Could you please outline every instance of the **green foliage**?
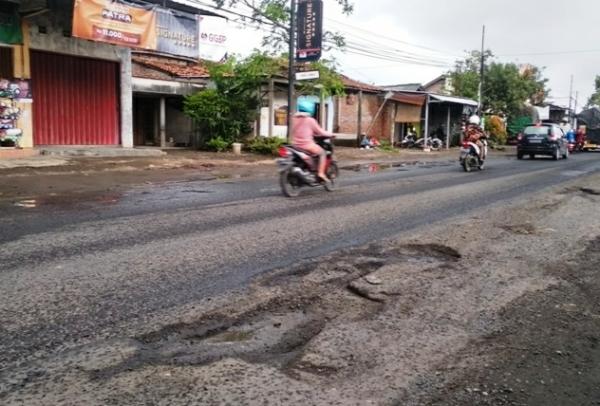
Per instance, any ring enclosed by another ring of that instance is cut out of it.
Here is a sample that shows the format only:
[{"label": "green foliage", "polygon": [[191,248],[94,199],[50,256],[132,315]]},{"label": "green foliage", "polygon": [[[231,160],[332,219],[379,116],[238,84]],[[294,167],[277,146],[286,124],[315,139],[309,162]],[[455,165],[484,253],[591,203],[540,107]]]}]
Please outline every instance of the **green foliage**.
[{"label": "green foliage", "polygon": [[600,75],[597,75],[595,79],[595,91],[590,97],[587,103],[587,108],[596,107],[600,107]]},{"label": "green foliage", "polygon": [[507,138],[507,133],[504,124],[503,120],[498,116],[492,116],[485,120],[485,130],[489,133],[490,137],[494,144],[502,145],[506,144]]},{"label": "green foliage", "polygon": [[213,64],[209,66],[209,71],[215,87],[186,97],[184,104],[184,112],[196,121],[200,126],[208,141],[218,137],[229,143],[234,142],[241,139],[251,131],[250,123],[256,119],[259,102],[258,89],[265,79],[279,70],[278,61],[262,53],[255,53],[247,58],[239,61],[233,58],[229,60],[224,64]]},{"label": "green foliage", "polygon": [[509,119],[508,126],[508,134],[514,135],[520,133],[527,126],[532,124],[532,118],[529,116],[516,116]]},{"label": "green foliage", "polygon": [[397,152],[398,150],[393,147],[389,140],[382,140],[381,139],[380,144],[377,148],[378,149],[385,152]]},{"label": "green foliage", "polygon": [[[512,116],[517,114],[528,101],[534,105],[543,103],[549,92],[546,86],[548,79],[543,78],[541,69],[529,65],[519,66],[513,63],[488,62],[494,57],[489,49],[485,54],[483,98],[483,110],[493,114],[508,115]],[[455,95],[477,99],[480,77],[480,61],[481,53],[473,50],[464,61],[459,61],[450,75]]]},{"label": "green foliage", "polygon": [[248,148],[251,152],[259,154],[272,155],[277,155],[279,149],[286,141],[278,137],[258,137],[250,141]]},{"label": "green foliage", "polygon": [[321,73],[319,79],[311,81],[303,81],[298,83],[299,86],[298,91],[299,95],[318,95],[320,90],[322,90],[324,97],[345,95],[345,88],[343,82],[340,76],[336,71],[336,67],[335,62],[327,60],[323,60],[311,63],[306,70],[317,70]]},{"label": "green foliage", "polygon": [[216,137],[211,139],[206,143],[206,145],[209,149],[214,151],[221,152],[228,150],[232,143],[228,141],[219,136]]},{"label": "green foliage", "polygon": [[[219,137],[225,141],[231,143],[242,139],[251,132],[250,123],[256,120],[259,106],[261,102],[259,89],[267,82],[268,78],[287,70],[287,59],[283,57],[273,57],[263,52],[255,51],[252,55],[243,59],[231,58],[223,64],[209,64],[209,70],[214,87],[186,97],[184,104],[184,112],[198,124],[207,141]],[[340,76],[336,73],[334,63],[327,61],[313,63],[311,68],[319,70],[321,74],[320,80],[303,82],[298,94],[318,94],[321,90],[325,96],[344,94],[344,87]]]},{"label": "green foliage", "polygon": [[[268,28],[269,33],[264,36],[263,41],[263,46],[267,46],[275,51],[281,51],[287,47],[289,21],[290,13],[289,0],[212,0],[217,7],[237,7],[240,12],[251,17],[243,20],[253,25]],[[340,48],[344,46],[345,42],[342,34],[335,32],[327,31],[323,34],[325,42]],[[334,0],[338,5],[344,14],[348,15],[352,14],[354,7],[351,0]],[[331,0],[325,3],[333,3]]]}]

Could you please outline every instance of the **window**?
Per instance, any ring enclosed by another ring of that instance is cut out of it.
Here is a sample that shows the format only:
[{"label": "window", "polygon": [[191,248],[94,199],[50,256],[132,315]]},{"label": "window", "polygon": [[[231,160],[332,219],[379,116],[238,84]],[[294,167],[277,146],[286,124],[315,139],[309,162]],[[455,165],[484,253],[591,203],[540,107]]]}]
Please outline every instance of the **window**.
[{"label": "window", "polygon": [[0,47],[0,78],[11,79],[13,78],[13,52],[12,48],[4,47]]}]

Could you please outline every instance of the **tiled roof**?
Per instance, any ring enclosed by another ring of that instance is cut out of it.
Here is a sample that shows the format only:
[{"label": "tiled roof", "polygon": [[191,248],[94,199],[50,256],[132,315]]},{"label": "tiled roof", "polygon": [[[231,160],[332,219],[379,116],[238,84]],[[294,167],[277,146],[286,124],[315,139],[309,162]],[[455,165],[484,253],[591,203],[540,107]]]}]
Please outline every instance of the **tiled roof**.
[{"label": "tiled roof", "polygon": [[380,87],[368,84],[355,80],[341,74],[343,85],[348,89],[352,89],[359,90],[376,93],[384,92],[384,89]]},{"label": "tiled roof", "polygon": [[[209,72],[202,62],[197,63],[184,61],[178,59],[153,55],[134,54],[132,57],[132,62],[143,66],[144,67],[160,71],[175,78],[183,78],[187,79],[196,78],[209,78]],[[142,73],[144,70],[134,70],[134,75],[139,72],[141,74],[145,77],[146,75]]]}]

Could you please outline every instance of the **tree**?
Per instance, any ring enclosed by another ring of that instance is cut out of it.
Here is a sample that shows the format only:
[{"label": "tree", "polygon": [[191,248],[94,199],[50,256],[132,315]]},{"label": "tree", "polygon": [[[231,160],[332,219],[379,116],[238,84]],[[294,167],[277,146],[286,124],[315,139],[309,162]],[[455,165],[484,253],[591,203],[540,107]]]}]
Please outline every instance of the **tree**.
[{"label": "tree", "polygon": [[[487,113],[513,116],[518,114],[528,102],[535,105],[543,103],[549,92],[546,86],[548,80],[543,78],[541,69],[531,65],[524,65],[520,66],[513,63],[487,62],[493,59],[492,51],[487,50],[485,54],[483,100],[483,111]],[[481,53],[473,50],[465,60],[457,62],[454,70],[449,73],[455,95],[471,98],[477,98],[480,78],[480,59]]]},{"label": "tree", "polygon": [[600,107],[600,75],[597,75],[595,79],[595,91],[590,97],[588,101],[586,106],[587,108],[596,107]]},{"label": "tree", "polygon": [[[184,112],[199,124],[205,139],[206,145],[218,150],[226,149],[231,143],[240,140],[251,132],[251,123],[256,120],[261,100],[260,88],[266,83],[268,79],[276,75],[283,75],[287,70],[287,60],[285,56],[273,57],[263,52],[256,51],[245,59],[230,58],[224,63],[208,65],[210,76],[214,86],[210,88],[186,97],[184,104]],[[332,63],[325,61],[313,63],[311,69],[321,71],[321,78],[311,83],[303,83],[299,93],[314,94],[317,87],[325,96],[343,94],[344,86]]]},{"label": "tree", "polygon": [[[242,17],[242,20],[251,22],[255,25],[268,29],[269,32],[263,38],[263,47],[270,47],[273,52],[280,52],[284,50],[288,42],[288,35],[290,11],[290,0],[213,0],[213,2],[218,8],[239,6],[241,11],[247,11],[240,13],[249,16],[246,18]],[[323,35],[325,42],[337,47],[342,48],[345,44],[343,36],[338,32],[325,31]],[[354,7],[350,0],[334,0],[341,8],[343,13],[349,16],[353,11]]]}]

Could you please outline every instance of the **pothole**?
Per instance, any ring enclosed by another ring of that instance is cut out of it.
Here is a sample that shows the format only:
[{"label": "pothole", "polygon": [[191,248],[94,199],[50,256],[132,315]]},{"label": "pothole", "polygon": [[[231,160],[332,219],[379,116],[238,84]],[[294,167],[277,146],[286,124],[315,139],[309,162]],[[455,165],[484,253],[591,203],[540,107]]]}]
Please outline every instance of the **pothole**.
[{"label": "pothole", "polygon": [[507,225],[501,226],[501,228],[505,230],[514,234],[523,235],[532,235],[536,233],[536,228],[533,224],[529,223],[523,223],[525,224]]},{"label": "pothole", "polygon": [[600,196],[600,190],[599,188],[583,187],[580,190],[582,193],[596,196]]}]

